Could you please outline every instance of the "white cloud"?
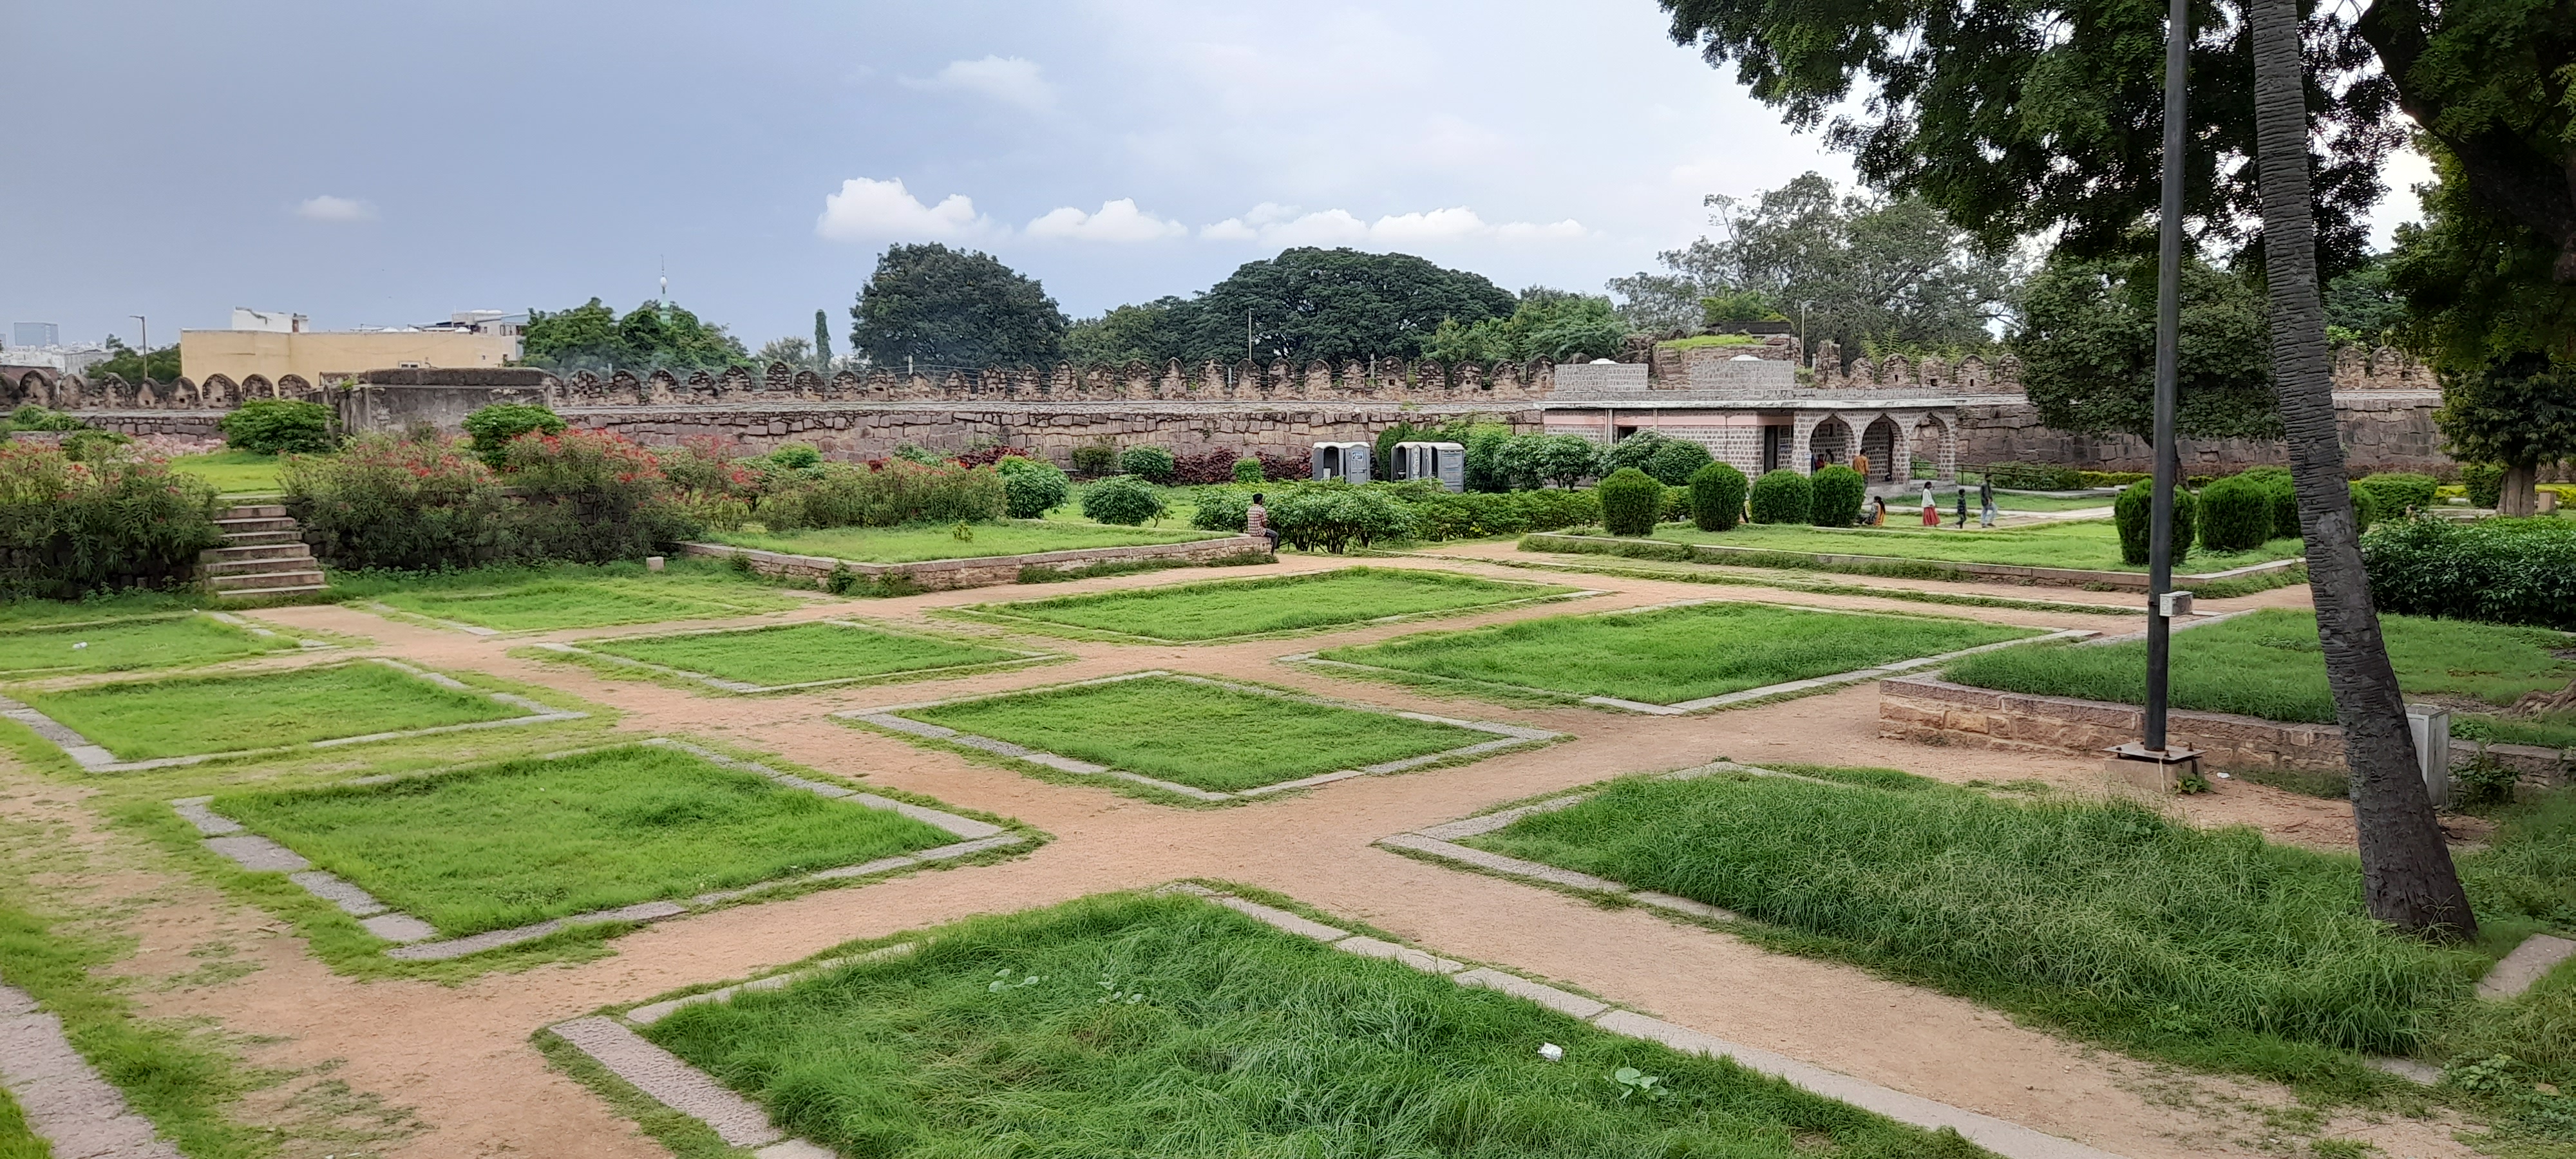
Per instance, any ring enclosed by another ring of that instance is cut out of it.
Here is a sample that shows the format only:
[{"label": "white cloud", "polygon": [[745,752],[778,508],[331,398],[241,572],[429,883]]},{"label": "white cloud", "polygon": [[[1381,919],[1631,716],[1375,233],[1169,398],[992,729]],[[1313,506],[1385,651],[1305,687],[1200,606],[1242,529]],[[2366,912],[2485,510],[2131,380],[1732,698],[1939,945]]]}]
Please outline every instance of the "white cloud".
[{"label": "white cloud", "polygon": [[1024,58],[988,56],[978,60],[952,61],[928,80],[905,80],[908,86],[924,89],[965,92],[1033,111],[1050,111],[1056,106],[1057,91],[1043,76],[1041,66]]},{"label": "white cloud", "polygon": [[1088,213],[1071,206],[1060,207],[1030,222],[1025,231],[1030,237],[1115,243],[1146,242],[1187,235],[1188,227],[1178,222],[1156,217],[1139,209],[1133,198],[1105,201],[1097,213]]},{"label": "white cloud", "polygon": [[295,215],[308,220],[335,223],[374,221],[378,216],[376,207],[370,202],[324,194],[316,196],[298,204]]},{"label": "white cloud", "polygon": [[1526,222],[1488,224],[1474,210],[1461,206],[1383,216],[1370,223],[1340,208],[1301,214],[1294,208],[1266,202],[1245,215],[1204,226],[1199,233],[1203,239],[1221,241],[1252,241],[1275,246],[1327,245],[1373,247],[1425,246],[1488,239],[1511,241],[1581,239],[1592,232],[1573,218],[1546,224]]},{"label": "white cloud", "polygon": [[954,193],[932,207],[911,194],[900,179],[881,180],[854,178],[846,180],[838,192],[827,195],[825,208],[815,224],[818,236],[835,241],[943,240],[993,233],[992,222],[978,214],[968,196]]}]

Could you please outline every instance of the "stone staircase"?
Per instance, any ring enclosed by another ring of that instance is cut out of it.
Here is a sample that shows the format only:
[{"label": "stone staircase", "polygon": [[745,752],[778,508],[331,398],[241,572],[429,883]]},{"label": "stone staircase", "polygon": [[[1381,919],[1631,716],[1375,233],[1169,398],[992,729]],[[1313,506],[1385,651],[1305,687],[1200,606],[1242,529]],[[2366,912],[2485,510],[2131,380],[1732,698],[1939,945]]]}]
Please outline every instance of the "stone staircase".
[{"label": "stone staircase", "polygon": [[239,597],[268,596],[322,590],[326,581],[308,546],[300,539],[300,527],[281,504],[255,504],[231,507],[215,520],[224,533],[224,545],[201,552],[199,575],[216,595]]}]

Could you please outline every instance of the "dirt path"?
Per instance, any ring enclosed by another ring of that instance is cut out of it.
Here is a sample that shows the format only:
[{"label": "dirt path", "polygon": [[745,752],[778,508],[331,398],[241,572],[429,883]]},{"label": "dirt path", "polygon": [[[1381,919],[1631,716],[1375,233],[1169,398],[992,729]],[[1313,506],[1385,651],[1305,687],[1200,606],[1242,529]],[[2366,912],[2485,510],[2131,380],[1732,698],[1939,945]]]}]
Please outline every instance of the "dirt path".
[{"label": "dirt path", "polygon": [[[653,1156],[662,1151],[580,1086],[548,1070],[527,1039],[536,1028],[595,1008],[798,959],[849,939],[1193,876],[1258,884],[1457,955],[1559,979],[1698,1029],[2138,1158],[2280,1153],[2264,1111],[2290,1102],[2277,1087],[2180,1074],[2067,1042],[1971,1004],[1838,965],[1769,953],[1729,935],[1411,860],[1374,848],[1373,840],[1513,799],[1637,771],[1686,767],[1716,758],[1896,766],[1948,780],[2041,780],[2070,793],[2101,791],[2098,762],[1918,746],[1878,738],[1874,687],[1710,715],[1659,719],[1573,708],[1516,708],[1432,696],[1405,686],[1337,679],[1276,661],[1278,656],[1423,630],[1425,622],[1370,626],[1318,636],[1197,647],[1042,640],[1070,662],[942,681],[763,698],[720,698],[505,654],[531,640],[633,632],[635,627],[497,638],[402,624],[344,607],[262,611],[261,619],[372,637],[377,653],[540,684],[618,708],[623,731],[720,736],[826,771],[1024,820],[1057,839],[1023,860],[914,876],[674,920],[618,939],[609,957],[443,986],[424,982],[355,982],[326,971],[283,924],[225,900],[122,834],[87,819],[73,793],[8,774],[96,843],[126,894],[154,899],[118,919],[145,939],[126,969],[164,977],[189,960],[185,947],[222,940],[237,974],[136,994],[149,1014],[204,1019],[256,1040],[251,1062],[303,1072],[324,1068],[361,1098],[417,1116],[419,1130],[392,1131],[362,1154],[414,1157]],[[1154,667],[1264,681],[1356,701],[1565,729],[1577,740],[1460,767],[1344,782],[1307,794],[1229,809],[1179,810],[1080,785],[1056,785],[831,722],[830,711],[1047,683]],[[1731,599],[1958,614],[2037,627],[2106,627],[2106,618],[2077,613],[1931,607],[1920,603],[1609,577],[1582,577],[1601,597],[1429,621],[1441,628],[1688,599]],[[760,623],[849,615],[976,634],[990,630],[924,616],[938,606],[1248,575],[1242,568],[1199,570],[809,607],[748,620]],[[2309,845],[2349,844],[2349,814],[2337,804],[2234,784],[2181,806],[2195,822],[2251,825]],[[2466,1156],[2443,1121],[2329,1124],[2397,1156]],[[1394,558],[1373,565],[1450,568],[1514,580],[1532,572]],[[1279,571],[1342,566],[1346,561],[1288,557]]]}]

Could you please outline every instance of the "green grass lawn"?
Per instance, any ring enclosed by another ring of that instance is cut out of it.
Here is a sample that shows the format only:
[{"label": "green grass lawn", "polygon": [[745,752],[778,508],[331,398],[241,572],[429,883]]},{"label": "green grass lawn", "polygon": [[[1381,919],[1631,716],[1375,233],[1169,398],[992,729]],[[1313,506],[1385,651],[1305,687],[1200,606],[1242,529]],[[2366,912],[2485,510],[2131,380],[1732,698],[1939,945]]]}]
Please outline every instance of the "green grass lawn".
[{"label": "green grass lawn", "polygon": [[1325,572],[1240,581],[1218,581],[1107,592],[980,606],[976,609],[1046,626],[1123,634],[1173,642],[1194,642],[1267,633],[1332,627],[1399,615],[1464,612],[1509,602],[1566,593],[1575,589],[1561,586],[1487,580],[1448,572],[1352,567]]},{"label": "green grass lawn", "polygon": [[280,672],[116,682],[60,691],[16,693],[16,697],[127,761],[294,745],[318,740],[518,717],[529,710],[497,702],[481,694],[444,688],[381,664],[354,662]]},{"label": "green grass lawn", "polygon": [[[2336,720],[2312,611],[2268,609],[2175,633],[2171,640],[2171,702],[2176,708],[2241,714],[2282,721],[2332,723]],[[2576,678],[2576,661],[2555,655],[2572,647],[2568,636],[2549,630],[2407,616],[2381,616],[2384,637],[2402,689],[2411,697],[2435,697],[2447,702],[2508,706],[2525,692],[2560,689]],[[1946,667],[1944,678],[1954,682],[2024,693],[2138,704],[2145,700],[2145,643],[2135,642],[2084,647],[2050,646],[2007,650],[1963,658]],[[2568,735],[2557,744],[2576,744],[2576,727],[2549,721],[2512,721],[2467,717],[2455,708],[2454,732],[2468,723],[2533,734]]]},{"label": "green grass lawn", "polygon": [[23,1111],[5,1090],[0,1090],[0,1159],[52,1159],[52,1151],[45,1139],[35,1134],[25,1120]]},{"label": "green grass lawn", "polygon": [[587,650],[751,684],[771,686],[894,675],[914,671],[998,663],[1022,659],[1020,653],[984,646],[831,623],[810,623],[750,630],[582,641],[579,646]]},{"label": "green grass lawn", "polygon": [[[1802,553],[1868,555],[1945,562],[1966,562],[2095,570],[2144,571],[2145,566],[2122,563],[2114,525],[2108,520],[2087,520],[1988,530],[1931,529],[1896,526],[1899,511],[1892,505],[1889,527],[1832,529],[1774,524],[1745,524],[1724,532],[1702,532],[1687,524],[1660,525],[1652,537],[1679,542]],[[2239,554],[2193,551],[2177,570],[2197,574],[2301,556],[2303,548],[2297,539],[2278,539]]]},{"label": "green grass lawn", "polygon": [[1604,696],[1653,704],[1670,704],[2036,635],[2039,631],[1956,618],[1824,612],[1747,603],[1710,603],[1648,612],[1554,617],[1459,631],[1422,633],[1373,645],[1326,650],[1323,658],[1439,677],[1499,683],[1580,696]]},{"label": "green grass lawn", "polygon": [[[2063,497],[2006,493],[1999,491],[1995,497],[1998,510],[2007,513],[2019,512],[2046,513],[2094,509],[2108,510],[2114,505],[2115,496]],[[1902,516],[1906,525],[1919,527],[1920,498],[1919,485],[1914,493],[1889,500],[1889,522],[1895,525]],[[1956,489],[1944,488],[1936,491],[1943,517],[1955,523]],[[1976,489],[1968,488],[1968,495],[1972,526],[1979,508]]]},{"label": "green grass lawn", "polygon": [[1310,703],[1164,677],[1145,677],[1114,682],[1049,689],[900,712],[902,716],[1209,791],[1230,792],[1448,750],[1496,739],[1494,734],[1362,710]]},{"label": "green grass lawn", "polygon": [[414,614],[505,631],[546,630],[742,616],[803,606],[803,601],[780,594],[776,587],[683,575],[644,575],[570,578],[527,577],[483,586],[424,585],[418,588],[392,590],[372,597],[375,601]]},{"label": "green grass lawn", "polygon": [[268,494],[279,492],[278,471],[282,461],[279,456],[257,454],[245,451],[228,449],[208,453],[175,457],[169,461],[172,470],[204,478],[222,494]]},{"label": "green grass lawn", "polygon": [[2203,830],[2130,802],[2014,801],[1927,783],[1902,791],[1877,786],[1884,773],[1833,786],[1723,772],[1694,780],[1622,779],[1575,807],[1531,816],[1466,843],[1724,907],[1764,924],[1751,932],[1779,949],[1854,961],[2136,1049],[2201,1065],[2329,1084],[2366,1082],[2349,1051],[2407,1054],[2425,1046],[2495,956],[2538,925],[2576,918],[2569,818],[2500,838],[2496,852],[2461,855],[2488,938],[2479,947],[2445,948],[2385,933],[2365,912],[2357,859],[2267,843],[2251,829]]},{"label": "green grass lawn", "polygon": [[[972,919],[923,935],[917,953],[844,967],[788,986],[682,1008],[643,1033],[767,1109],[780,1126],[845,1155],[1011,1155],[1138,1159],[1245,1159],[1276,1156],[1541,1157],[1714,1156],[1773,1159],[1826,1153],[1848,1159],[1985,1155],[1967,1143],[1906,1127],[1716,1060],[1621,1037],[1529,1003],[1282,933],[1197,898],[1106,896],[1013,915]],[[1661,1097],[1629,1097],[1613,1075],[1626,1067],[1660,1079]],[[1541,1042],[1563,1046],[1563,1062],[1540,1060]]]},{"label": "green grass lawn", "polygon": [[280,636],[261,636],[200,614],[126,620],[67,627],[34,627],[0,631],[0,675],[22,676],[58,673],[186,667],[275,651],[294,651],[297,641]]},{"label": "green grass lawn", "polygon": [[709,536],[710,541],[753,549],[883,564],[1160,544],[1214,538],[1223,533],[1192,531],[1185,524],[1129,528],[1082,522],[1011,520],[970,524],[971,540],[960,540],[954,537],[954,525],[912,525],[878,528],[851,527],[764,533],[721,532]]},{"label": "green grass lawn", "polygon": [[220,795],[212,807],[453,937],[658,899],[678,899],[871,860],[953,842],[948,832],[892,812],[825,798],[680,751],[637,745],[557,759],[523,759],[475,770],[411,777],[370,785]]}]

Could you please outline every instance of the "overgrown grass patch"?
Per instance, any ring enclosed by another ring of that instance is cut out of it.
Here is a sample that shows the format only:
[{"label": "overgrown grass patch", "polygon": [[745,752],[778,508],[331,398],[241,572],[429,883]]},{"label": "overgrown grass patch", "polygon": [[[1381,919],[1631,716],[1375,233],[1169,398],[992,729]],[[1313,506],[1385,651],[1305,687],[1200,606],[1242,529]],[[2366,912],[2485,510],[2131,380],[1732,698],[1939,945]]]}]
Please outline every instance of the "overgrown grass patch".
[{"label": "overgrown grass patch", "polygon": [[[916,953],[852,965],[778,989],[681,1009],[644,1034],[758,1103],[784,1128],[848,1155],[1012,1153],[1174,1159],[1283,1155],[1553,1156],[1720,1155],[1785,1159],[1822,1150],[1848,1157],[1982,1155],[1961,1139],[1902,1126],[1733,1065],[1617,1036],[1532,1004],[1290,936],[1198,899],[1121,895],[963,922],[920,936]],[[1644,1095],[1614,1078],[1624,1067],[1657,1079]],[[1541,1042],[1563,1046],[1562,1063],[1539,1058]]]},{"label": "overgrown grass patch", "polygon": [[979,522],[964,525],[965,538],[958,537],[956,524],[919,524],[871,528],[851,527],[775,532],[720,532],[707,537],[712,542],[758,550],[842,559],[862,563],[889,564],[1177,543],[1219,537],[1220,533],[1193,531],[1184,524],[1161,528],[1115,526],[1031,519]]},{"label": "overgrown grass patch", "polygon": [[[1845,959],[2024,1014],[2099,1041],[2209,1069],[2248,1072],[2349,1094],[2380,1085],[2355,1054],[2441,1053],[2445,1028],[2475,1009],[2469,985],[2527,932],[2576,919],[2576,810],[2566,806],[2500,834],[2493,850],[2459,857],[2486,935],[2478,945],[2447,947],[2392,935],[2365,914],[2357,859],[2269,843],[2251,829],[2201,830],[2128,801],[2007,800],[1881,770],[1795,770],[1839,785],[1725,772],[1691,779],[1634,778],[1611,782],[1592,798],[1562,811],[1534,814],[1466,844],[1702,901],[1749,917],[1746,934],[1782,950]],[[2576,1057],[2576,1041],[2557,1040],[2560,1072]]]},{"label": "overgrown grass patch", "polygon": [[387,665],[361,661],[273,672],[112,682],[56,691],[16,693],[19,699],[128,762],[276,747],[347,737],[530,716],[531,710],[499,702],[481,693],[444,687]]},{"label": "overgrown grass patch", "polygon": [[1456,749],[1497,739],[1494,734],[1439,723],[1160,676],[1059,687],[904,710],[900,716],[1212,792],[1231,792]]},{"label": "overgrown grass patch", "polygon": [[653,900],[685,898],[946,844],[956,839],[944,830],[891,812],[826,798],[672,748],[632,745],[554,759],[531,759],[363,785],[219,794],[212,808],[362,887],[393,908],[421,917],[450,938]]},{"label": "overgrown grass patch", "polygon": [[263,636],[202,614],[180,614],[46,626],[0,629],[0,676],[18,677],[64,673],[188,667],[297,648],[297,641],[280,635]]},{"label": "overgrown grass patch", "polygon": [[1552,617],[1457,631],[1421,633],[1370,645],[1323,650],[1325,659],[1435,677],[1666,705],[1787,682],[1831,675],[2040,634],[2039,630],[1953,618],[1809,610],[1754,603],[1705,603],[1648,611]]},{"label": "overgrown grass patch", "polygon": [[502,631],[536,631],[752,615],[802,606],[809,598],[786,595],[778,581],[747,575],[713,561],[673,559],[664,573],[653,573],[634,563],[595,566],[497,567],[440,575],[334,574],[332,587],[336,597],[379,603],[405,613]]},{"label": "overgrown grass patch", "polygon": [[852,623],[818,622],[743,630],[585,640],[577,645],[584,650],[765,688],[805,684],[891,679],[1030,660],[1028,653],[967,642],[884,630]]},{"label": "overgrown grass patch", "polygon": [[[2174,634],[2171,639],[2171,702],[2176,708],[2241,714],[2279,721],[2333,723],[2336,719],[2312,611],[2266,609]],[[2409,697],[2432,698],[2458,706],[2508,706],[2526,692],[2561,689],[2576,678],[2576,660],[2559,656],[2572,645],[2567,635],[2544,629],[2392,615],[2380,617],[2388,652],[2402,689]],[[1962,658],[1946,667],[1944,678],[1959,683],[2021,693],[2138,704],[2145,699],[2145,643],[2136,641],[2119,644],[2017,648]],[[2480,727],[2545,725],[2550,722],[2486,721],[2455,711],[2454,734]]]},{"label": "overgrown grass patch", "polygon": [[173,457],[169,464],[172,471],[198,476],[214,486],[218,493],[226,495],[273,494],[280,491],[278,472],[283,460],[279,456],[232,449],[205,453]]},{"label": "overgrown grass patch", "polygon": [[1449,572],[1350,566],[1326,572],[1248,580],[1213,581],[972,606],[958,613],[987,617],[1041,632],[1114,635],[1172,642],[1195,642],[1334,627],[1399,616],[1459,613],[1521,601],[1565,595],[1575,590],[1564,586],[1490,580]]}]

